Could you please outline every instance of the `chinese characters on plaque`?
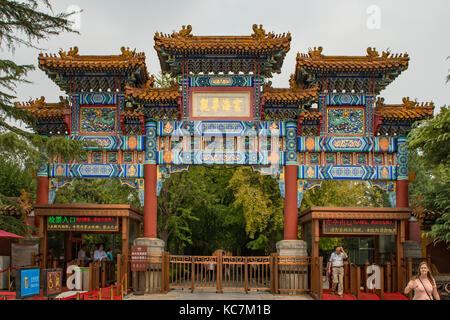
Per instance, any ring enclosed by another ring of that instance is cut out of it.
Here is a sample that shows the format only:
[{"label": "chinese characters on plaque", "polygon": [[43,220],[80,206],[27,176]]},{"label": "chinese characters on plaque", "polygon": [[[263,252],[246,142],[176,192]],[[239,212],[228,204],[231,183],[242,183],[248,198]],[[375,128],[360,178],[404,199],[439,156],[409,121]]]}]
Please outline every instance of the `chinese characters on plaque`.
[{"label": "chinese characters on plaque", "polygon": [[62,216],[48,216],[48,230],[55,231],[119,231],[118,221],[117,217],[84,217]]},{"label": "chinese characters on plaque", "polygon": [[383,219],[384,220],[364,219],[326,219],[322,221],[323,233],[326,234],[373,234],[377,235],[381,234],[388,235],[395,235],[396,233],[395,221]]},{"label": "chinese characters on plaque", "polygon": [[250,92],[194,92],[192,98],[192,110],[191,115],[193,119],[210,118],[221,118],[225,119],[242,118],[251,118],[251,105]]}]

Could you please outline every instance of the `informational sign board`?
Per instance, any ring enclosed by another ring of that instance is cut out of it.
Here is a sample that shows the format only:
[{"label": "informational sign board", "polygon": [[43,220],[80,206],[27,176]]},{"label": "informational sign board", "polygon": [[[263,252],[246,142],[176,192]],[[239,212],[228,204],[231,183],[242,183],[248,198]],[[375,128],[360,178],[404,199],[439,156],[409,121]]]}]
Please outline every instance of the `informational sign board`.
[{"label": "informational sign board", "polygon": [[324,234],[341,234],[364,235],[396,235],[396,226],[394,220],[390,220],[360,219],[326,219],[322,221],[322,229]]},{"label": "informational sign board", "polygon": [[147,252],[147,246],[138,246],[134,245],[131,249],[131,271],[146,271],[147,269],[147,261],[148,257]]},{"label": "informational sign board", "polygon": [[111,231],[115,232],[119,230],[118,217],[86,217],[64,216],[48,216],[48,230],[51,231],[100,231],[104,232],[107,231]]},{"label": "informational sign board", "polygon": [[40,293],[40,269],[35,267],[25,267],[16,269],[16,298],[25,298],[41,294]]},{"label": "informational sign board", "polygon": [[43,272],[43,281],[45,281],[43,288],[43,296],[49,297],[52,296],[56,295],[62,292],[62,278],[63,274],[62,269],[44,269]]}]

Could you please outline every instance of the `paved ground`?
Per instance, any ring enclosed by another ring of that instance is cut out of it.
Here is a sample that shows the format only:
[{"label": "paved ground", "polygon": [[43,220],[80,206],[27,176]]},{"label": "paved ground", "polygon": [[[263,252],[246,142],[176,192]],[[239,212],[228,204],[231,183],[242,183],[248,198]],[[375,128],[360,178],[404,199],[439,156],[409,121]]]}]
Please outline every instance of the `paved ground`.
[{"label": "paved ground", "polygon": [[140,295],[130,294],[123,300],[314,300],[310,295],[274,295],[267,292],[261,292],[251,291],[247,294],[241,291],[227,291],[223,293],[215,293],[215,291],[201,290],[197,290],[192,293],[188,290],[174,290],[169,292],[166,294],[148,294]]}]

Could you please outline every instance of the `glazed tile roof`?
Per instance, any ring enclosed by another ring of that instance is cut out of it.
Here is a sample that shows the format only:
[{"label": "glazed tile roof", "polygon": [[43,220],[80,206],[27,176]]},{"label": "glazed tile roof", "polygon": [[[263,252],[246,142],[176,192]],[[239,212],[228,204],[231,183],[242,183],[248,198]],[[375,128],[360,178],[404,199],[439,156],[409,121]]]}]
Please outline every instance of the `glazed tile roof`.
[{"label": "glazed tile roof", "polygon": [[174,102],[178,102],[178,98],[180,97],[179,86],[177,83],[173,82],[170,88],[158,88],[154,87],[154,78],[152,75],[151,77],[144,86],[138,87],[134,87],[127,85],[125,88],[125,95],[129,98],[146,103],[155,103]]},{"label": "glazed tile roof", "polygon": [[300,103],[319,98],[318,97],[319,86],[315,86],[308,88],[304,88],[297,85],[294,80],[293,75],[291,75],[290,81],[290,88],[272,88],[270,80],[264,87],[262,96],[265,100],[265,103],[281,104],[292,103]]},{"label": "glazed tile roof", "polygon": [[384,98],[378,98],[376,102],[375,113],[383,118],[383,120],[418,120],[425,119],[433,117],[434,106],[433,102],[422,103],[420,104],[416,101],[411,101],[408,96],[402,99],[403,104],[393,105],[384,105]]},{"label": "glazed tile roof", "polygon": [[70,114],[68,103],[68,101],[61,98],[59,103],[49,103],[45,102],[45,97],[42,96],[41,98],[24,103],[16,102],[15,105],[16,108],[23,110],[36,117],[40,119],[61,118],[66,115]]},{"label": "glazed tile roof", "polygon": [[45,71],[50,78],[63,90],[79,91],[92,89],[95,91],[119,88],[123,89],[124,85],[130,81],[137,85],[145,83],[149,77],[145,62],[145,54],[132,51],[128,48],[122,47],[120,55],[79,55],[77,46],[67,52],[60,50],[58,56],[54,54],[40,54],[38,59],[39,63],[39,68]]},{"label": "glazed tile roof", "polygon": [[59,56],[50,54],[50,55],[41,53],[38,59],[40,68],[45,70],[50,69],[69,69],[90,70],[94,71],[99,70],[135,69],[141,65],[146,71],[145,58],[145,53],[137,53],[135,51],[130,51],[129,48],[122,47],[121,50],[122,54],[118,55],[109,55],[105,56],[95,55],[86,55],[82,56],[78,54],[78,49],[76,46],[67,52],[63,51],[59,51]]},{"label": "glazed tile roof", "polygon": [[[154,38],[155,44],[154,48],[157,52],[162,70],[176,76],[181,74],[183,66],[191,72],[197,73],[222,72],[226,73],[230,72],[237,73],[241,71],[245,73],[254,72],[259,67],[259,72],[269,78],[273,72],[280,72],[286,54],[290,49],[291,33],[277,35],[271,32],[267,33],[262,27],[255,24],[252,26],[254,33],[248,36],[195,36],[191,34],[192,29],[190,25],[182,27],[180,31],[169,35],[156,32]],[[189,60],[184,60],[184,56],[189,56]],[[242,59],[234,59],[237,55]],[[257,66],[257,60],[261,63]]]},{"label": "glazed tile roof", "polygon": [[389,69],[402,70],[406,70],[408,67],[409,58],[408,54],[397,54],[395,55],[389,52],[382,52],[381,57],[379,54],[374,48],[367,48],[367,56],[326,56],[322,55],[322,47],[318,47],[317,49],[310,50],[307,55],[298,53],[296,64],[296,69],[302,69],[314,71],[329,72],[342,72],[388,70]]},{"label": "glazed tile roof", "polygon": [[169,52],[192,53],[200,52],[203,53],[256,53],[277,51],[283,48],[287,53],[290,48],[291,37],[290,33],[280,35],[276,35],[272,33],[266,33],[260,24],[259,29],[256,23],[253,27],[254,33],[249,36],[194,36],[191,34],[192,28],[189,24],[187,27],[183,26],[179,32],[175,32],[170,35],[164,35],[157,32],[154,37],[155,43],[155,48],[158,52],[162,49]]},{"label": "glazed tile roof", "polygon": [[322,90],[335,90],[340,91],[344,90],[349,91],[354,90],[357,92],[363,91],[377,94],[396,78],[400,73],[408,68],[409,58],[408,54],[392,54],[388,51],[382,52],[381,57],[375,48],[367,48],[367,54],[364,56],[326,56],[322,54],[322,47],[312,49],[306,54],[302,54],[298,53],[296,62],[295,77],[295,81],[299,84],[309,85],[316,84],[320,86]]}]

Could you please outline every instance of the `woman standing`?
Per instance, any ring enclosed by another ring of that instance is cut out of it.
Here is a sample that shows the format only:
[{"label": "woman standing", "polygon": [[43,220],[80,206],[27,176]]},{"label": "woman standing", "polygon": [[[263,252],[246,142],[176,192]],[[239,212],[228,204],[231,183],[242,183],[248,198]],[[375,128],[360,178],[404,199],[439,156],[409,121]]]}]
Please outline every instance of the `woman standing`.
[{"label": "woman standing", "polygon": [[435,280],[432,276],[426,262],[420,262],[418,270],[418,274],[411,279],[405,289],[405,294],[409,294],[410,290],[414,290],[414,295],[413,300],[440,300],[440,297],[438,293]]}]

